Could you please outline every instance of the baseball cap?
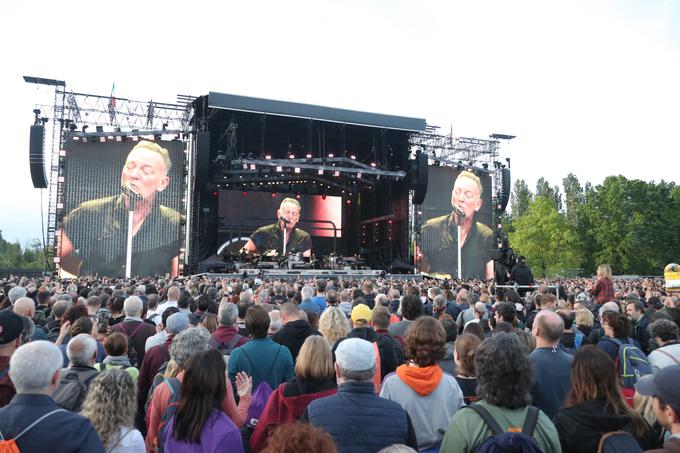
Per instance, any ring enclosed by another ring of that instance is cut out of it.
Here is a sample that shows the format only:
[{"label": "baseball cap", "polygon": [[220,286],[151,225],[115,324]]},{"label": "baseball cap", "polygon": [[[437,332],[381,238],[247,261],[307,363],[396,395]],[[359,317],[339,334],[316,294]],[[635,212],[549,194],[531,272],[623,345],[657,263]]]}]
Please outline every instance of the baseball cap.
[{"label": "baseball cap", "polygon": [[676,385],[680,378],[680,365],[673,365],[661,369],[654,374],[647,375],[640,377],[635,385],[636,391],[642,395],[647,396],[656,396],[675,410],[680,413],[680,386]]},{"label": "baseball cap", "polygon": [[186,314],[178,312],[173,314],[167,318],[166,325],[166,330],[171,334],[176,334],[190,327],[190,323],[188,317]]},{"label": "baseball cap", "polygon": [[482,302],[476,302],[474,305],[475,312],[476,311],[480,313],[486,313],[487,311],[487,309],[484,303]]},{"label": "baseball cap", "polygon": [[576,296],[576,300],[580,302],[583,302],[587,300],[587,297],[585,293],[583,291]]},{"label": "baseball cap", "polygon": [[0,311],[0,345],[5,345],[19,338],[24,328],[25,324],[21,316],[8,309]]},{"label": "baseball cap", "polygon": [[367,305],[363,304],[357,304],[352,310],[351,314],[351,318],[352,322],[356,322],[360,320],[364,320],[367,322],[371,322],[372,318],[372,314],[371,310]]},{"label": "baseball cap", "polygon": [[374,349],[371,343],[365,340],[358,338],[350,338],[340,342],[336,351],[336,362],[344,369],[350,371],[365,371],[375,367],[375,360]]}]

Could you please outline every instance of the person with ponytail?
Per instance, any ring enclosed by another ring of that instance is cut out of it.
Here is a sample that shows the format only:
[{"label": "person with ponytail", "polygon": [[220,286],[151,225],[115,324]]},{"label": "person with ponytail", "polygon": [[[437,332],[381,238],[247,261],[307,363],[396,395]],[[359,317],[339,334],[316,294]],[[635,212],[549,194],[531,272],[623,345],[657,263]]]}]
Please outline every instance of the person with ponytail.
[{"label": "person with ponytail", "polygon": [[454,350],[454,357],[457,372],[456,379],[463,393],[465,405],[469,405],[477,400],[477,394],[476,389],[477,385],[477,381],[474,362],[476,350],[481,343],[479,337],[470,333],[464,333],[456,339]]},{"label": "person with ponytail", "polygon": [[653,430],[642,417],[631,409],[625,401],[618,380],[618,375],[613,360],[602,349],[592,345],[585,345],[577,350],[572,365],[571,380],[572,386],[566,398],[565,407],[555,415],[554,421],[563,451],[577,453],[598,451],[598,446],[603,435],[609,432],[624,431],[632,435],[644,450],[656,447],[658,441]]}]

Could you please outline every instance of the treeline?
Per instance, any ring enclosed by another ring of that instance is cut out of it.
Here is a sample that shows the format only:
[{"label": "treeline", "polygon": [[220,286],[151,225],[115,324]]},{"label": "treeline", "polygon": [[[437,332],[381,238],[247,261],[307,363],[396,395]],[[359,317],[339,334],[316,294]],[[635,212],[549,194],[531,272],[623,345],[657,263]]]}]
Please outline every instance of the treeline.
[{"label": "treeline", "polygon": [[513,248],[517,254],[525,255],[535,274],[541,276],[570,276],[574,274],[593,275],[599,263],[608,263],[616,275],[661,275],[666,264],[680,261],[680,186],[662,181],[658,183],[627,179],[622,176],[609,176],[601,185],[581,184],[575,175],[570,174],[562,180],[562,186],[553,186],[543,178],[539,179],[533,192],[523,180],[515,181],[511,197],[511,212],[503,216],[504,227]]},{"label": "treeline", "polygon": [[46,270],[45,254],[41,243],[39,239],[34,239],[27,244],[23,246],[17,241],[13,243],[5,240],[2,236],[2,232],[0,230],[0,269]]}]

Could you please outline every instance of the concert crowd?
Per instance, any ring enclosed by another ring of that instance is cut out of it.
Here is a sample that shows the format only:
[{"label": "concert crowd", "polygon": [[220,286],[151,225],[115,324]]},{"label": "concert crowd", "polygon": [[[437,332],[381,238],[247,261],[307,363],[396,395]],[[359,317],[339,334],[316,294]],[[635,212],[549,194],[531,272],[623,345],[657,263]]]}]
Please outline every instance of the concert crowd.
[{"label": "concert crowd", "polygon": [[680,451],[680,294],[667,292],[662,278],[613,278],[608,265],[600,265],[595,278],[535,280],[528,288],[497,287],[479,280],[353,278],[271,281],[254,277],[224,278],[208,275],[171,278],[119,279],[100,277],[69,279],[10,277],[0,281],[0,448],[11,446],[23,452],[320,452],[433,452],[520,451],[525,452]]}]

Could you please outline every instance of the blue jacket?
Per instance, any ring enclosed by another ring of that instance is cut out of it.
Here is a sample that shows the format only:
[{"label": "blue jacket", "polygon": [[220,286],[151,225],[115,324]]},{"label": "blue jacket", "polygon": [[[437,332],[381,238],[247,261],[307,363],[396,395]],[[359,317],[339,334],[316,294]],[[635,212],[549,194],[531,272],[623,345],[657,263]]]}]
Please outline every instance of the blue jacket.
[{"label": "blue jacket", "polygon": [[372,453],[394,444],[405,444],[417,450],[417,440],[409,416],[398,403],[378,397],[374,392],[373,382],[348,382],[340,385],[336,395],[318,399],[309,404],[302,418],[321,428],[333,437],[340,453]]},{"label": "blue jacket", "polygon": [[243,345],[234,349],[230,355],[228,366],[228,373],[234,390],[236,389],[235,378],[238,372],[245,371],[253,380],[253,390],[263,380],[267,381],[272,389],[276,389],[280,384],[289,381],[294,375],[294,364],[290,350],[285,346],[280,345],[269,338],[252,339]]},{"label": "blue jacket", "polygon": [[[88,419],[80,415],[64,411],[54,414],[42,421],[16,441],[20,451],[29,452],[49,451],[51,453],[69,453],[78,452],[95,453],[104,452],[104,448],[96,431]],[[11,439],[44,414],[60,408],[49,395],[37,394],[16,394],[8,405],[0,409],[0,429],[5,439]]]}]

